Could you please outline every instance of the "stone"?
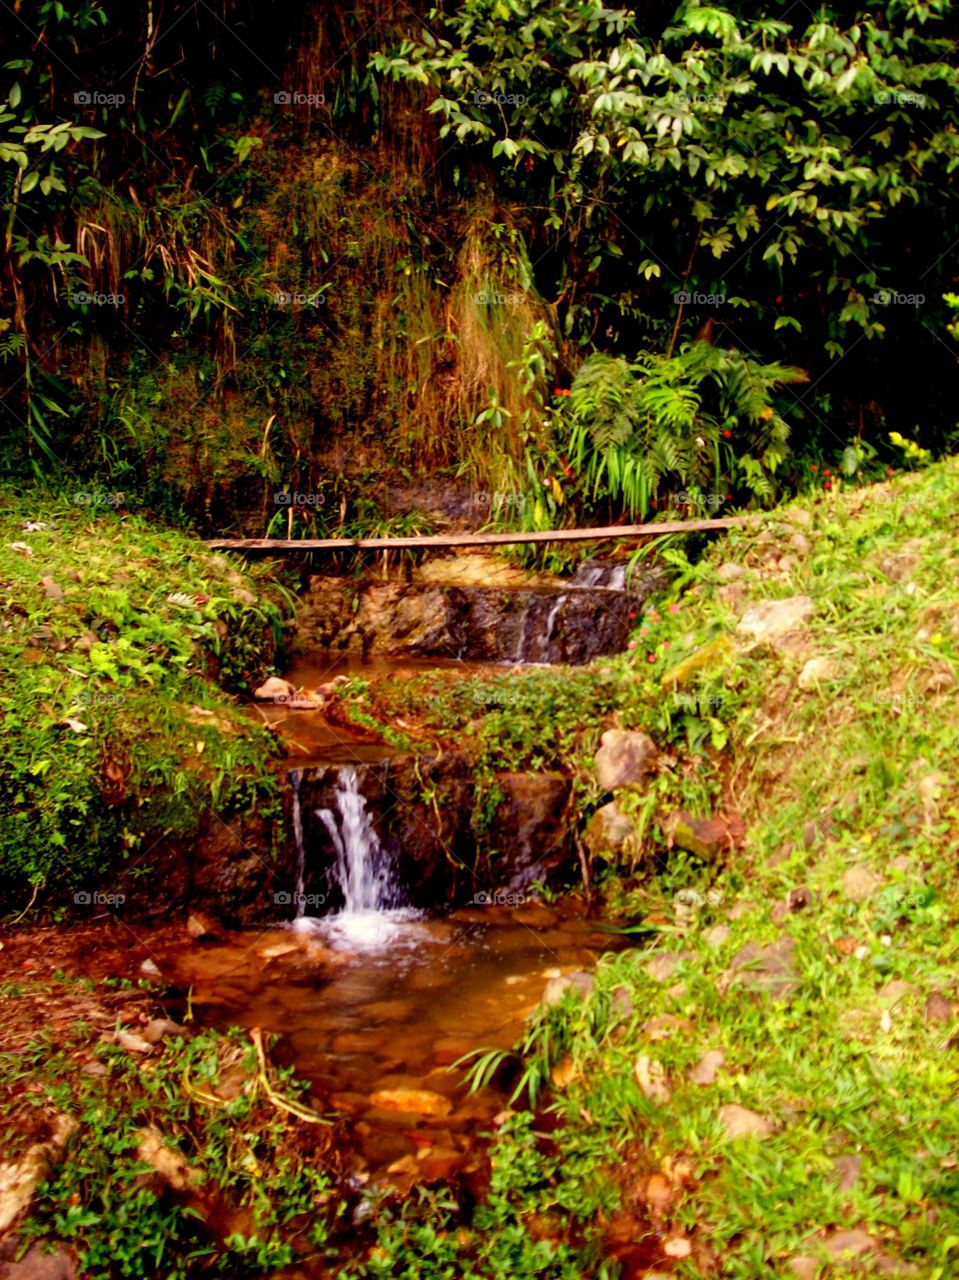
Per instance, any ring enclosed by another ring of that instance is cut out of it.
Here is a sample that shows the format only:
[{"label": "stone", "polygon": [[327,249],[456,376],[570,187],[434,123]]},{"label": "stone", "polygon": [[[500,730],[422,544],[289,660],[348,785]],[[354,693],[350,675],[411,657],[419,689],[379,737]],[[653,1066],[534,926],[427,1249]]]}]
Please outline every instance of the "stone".
[{"label": "stone", "polygon": [[567,991],[573,990],[581,999],[587,997],[593,990],[595,983],[594,975],[585,971],[577,971],[567,975],[556,977],[549,980],[543,994],[543,1003],[549,1007],[557,1005],[563,997]]},{"label": "stone", "polygon": [[739,621],[736,633],[758,644],[767,643],[778,648],[784,647],[784,642],[804,629],[806,623],[815,613],[814,601],[808,596],[801,595],[785,599],[766,601],[748,610]]},{"label": "stone", "polygon": [[607,791],[639,783],[656,772],[658,753],[654,741],[646,733],[615,729],[610,729],[602,735],[600,748],[595,757],[597,778],[601,787]]},{"label": "stone", "polygon": [[721,818],[695,818],[685,810],[675,810],[666,817],[665,826],[673,845],[706,860],[714,859],[723,849],[729,848],[733,841],[729,823]]},{"label": "stone", "polygon": [[656,954],[650,958],[644,966],[645,971],[654,981],[663,982],[670,978],[680,964],[687,962],[696,958],[696,953],[689,950],[677,952],[664,952]]},{"label": "stone", "polygon": [[728,1138],[733,1139],[752,1135],[762,1140],[772,1132],[774,1127],[771,1121],[754,1111],[738,1104],[727,1104],[719,1108],[718,1116]]},{"label": "stone", "polygon": [[864,901],[873,896],[880,886],[882,882],[880,877],[867,867],[862,865],[856,865],[847,869],[843,876],[842,885],[846,896],[856,902]]},{"label": "stone", "polygon": [[40,584],[43,588],[43,594],[46,599],[58,601],[64,598],[64,590],[56,583],[52,577],[45,576],[40,578]]},{"label": "stone", "polygon": [[621,1018],[626,1019],[631,1018],[636,1011],[632,994],[626,986],[619,986],[613,992],[611,998],[611,1010]]},{"label": "stone", "polygon": [[432,1091],[400,1088],[379,1090],[372,1094],[371,1101],[374,1107],[389,1111],[409,1112],[417,1115],[446,1117],[453,1108],[450,1099]]},{"label": "stone", "polygon": [[296,694],[295,686],[288,681],[276,676],[270,676],[259,687],[254,690],[253,696],[256,700],[286,703]]},{"label": "stone", "polygon": [[191,912],[188,918],[186,927],[189,935],[196,941],[215,939],[218,935],[217,928],[210,918],[201,912]]},{"label": "stone", "polygon": [[776,1000],[786,999],[794,993],[798,985],[794,964],[795,940],[789,935],[763,947],[755,942],[747,943],[735,956],[726,975],[725,988],[737,983],[763,992]]},{"label": "stone", "polygon": [[738,580],[744,576],[745,570],[743,566],[735,562],[729,562],[721,563],[716,569],[716,579],[721,583],[729,583]]},{"label": "stone", "polygon": [[811,526],[813,518],[811,513],[807,510],[798,507],[791,509],[784,513],[786,519],[792,523],[804,527]]},{"label": "stone", "polygon": [[730,929],[728,925],[724,924],[717,924],[704,932],[703,936],[703,940],[707,946],[713,947],[717,947],[725,943],[728,939],[730,935]]},{"label": "stone", "polygon": [[796,1255],[787,1262],[787,1268],[790,1276],[797,1280],[817,1280],[821,1269],[818,1259],[810,1255]]},{"label": "stone", "polygon": [[0,1280],[76,1280],[76,1272],[72,1258],[61,1246],[51,1249],[48,1242],[38,1242],[30,1247],[20,1260],[5,1262],[3,1249],[0,1244]]},{"label": "stone", "polygon": [[591,817],[584,834],[584,842],[589,853],[595,856],[621,851],[633,833],[632,825],[628,818],[622,813],[615,799],[599,808]]},{"label": "stone", "polygon": [[153,1045],[138,1034],[121,1030],[115,1033],[114,1039],[117,1044],[128,1052],[147,1055],[153,1052]]},{"label": "stone", "polygon": [[168,1036],[181,1036],[186,1034],[185,1028],[174,1021],[167,1019],[153,1019],[143,1028],[142,1037],[148,1045],[155,1045]]},{"label": "stone", "polygon": [[959,1010],[959,1004],[938,991],[933,991],[928,996],[925,1002],[924,1013],[925,1022],[948,1023],[955,1019]]},{"label": "stone", "polygon": [[789,544],[795,554],[801,558],[807,556],[810,552],[812,548],[811,542],[804,534],[797,532],[790,537]]},{"label": "stone", "polygon": [[824,655],[808,659],[800,672],[797,683],[800,689],[806,690],[814,687],[822,682],[834,679],[836,675],[836,667],[834,661]]},{"label": "stone", "polygon": [[184,1156],[167,1145],[161,1132],[154,1127],[150,1126],[136,1131],[139,1142],[136,1153],[137,1160],[147,1164],[161,1180],[173,1190],[179,1192],[187,1190],[203,1176],[198,1170],[193,1170]]},{"label": "stone", "polygon": [[725,1056],[721,1050],[708,1050],[703,1055],[698,1064],[689,1070],[688,1077],[690,1083],[700,1086],[708,1086],[713,1084],[720,1069],[725,1063]]},{"label": "stone", "polygon": [[37,1186],[49,1176],[60,1152],[79,1126],[77,1120],[67,1114],[57,1114],[52,1121],[50,1140],[30,1145],[19,1159],[0,1164],[0,1233],[6,1230],[29,1205]]},{"label": "stone", "polygon": [[148,958],[142,962],[139,968],[140,973],[146,976],[159,978],[162,976],[161,971],[157,965],[153,960]]},{"label": "stone", "polygon": [[646,1055],[640,1055],[637,1059],[634,1069],[634,1077],[644,1097],[658,1105],[662,1105],[668,1102],[671,1096],[665,1077],[665,1071],[662,1064]]},{"label": "stone", "polygon": [[[570,792],[569,780],[557,772],[504,772],[496,774],[496,782],[503,797],[496,811],[494,829],[508,834],[509,851],[510,889],[519,889],[538,879],[545,879],[544,873],[557,861],[561,861],[567,836],[566,815]],[[548,857],[543,850],[551,851]]]},{"label": "stone", "polygon": [[834,1163],[833,1172],[834,1179],[840,1190],[847,1191],[852,1190],[860,1177],[862,1162],[861,1157],[854,1155],[840,1156]]},{"label": "stone", "polygon": [[833,1230],[822,1241],[823,1247],[833,1260],[839,1260],[859,1257],[868,1252],[875,1250],[877,1241],[865,1231],[859,1229]]}]

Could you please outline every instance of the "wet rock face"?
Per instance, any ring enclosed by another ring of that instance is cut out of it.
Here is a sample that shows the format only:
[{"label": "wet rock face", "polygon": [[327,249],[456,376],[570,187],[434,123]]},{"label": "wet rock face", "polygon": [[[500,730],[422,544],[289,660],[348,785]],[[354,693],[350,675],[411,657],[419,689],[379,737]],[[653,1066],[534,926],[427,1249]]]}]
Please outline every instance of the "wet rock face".
[{"label": "wet rock face", "polygon": [[[438,757],[397,757],[378,763],[356,766],[369,815],[384,853],[388,856],[408,906],[427,908],[467,901],[478,891],[489,893],[526,887],[534,879],[545,879],[562,864],[573,865],[571,831],[565,818],[570,783],[558,774],[503,773],[497,780],[503,796],[497,809],[490,843],[495,847],[494,857],[479,859],[479,841],[472,824],[476,793],[472,766],[465,756],[450,751]],[[320,766],[304,771],[300,787],[305,862],[304,893],[325,896],[324,909],[338,909],[340,905],[328,874],[336,856],[329,833],[316,811],[336,809],[338,767]]]},{"label": "wet rock face", "polygon": [[629,614],[655,589],[656,576],[648,573],[627,591],[617,578],[615,587],[588,580],[551,587],[486,586],[368,581],[359,588],[358,598],[352,595],[344,578],[312,576],[297,617],[300,644],[361,654],[455,657],[474,660],[582,664],[595,657],[623,650],[630,626]]}]

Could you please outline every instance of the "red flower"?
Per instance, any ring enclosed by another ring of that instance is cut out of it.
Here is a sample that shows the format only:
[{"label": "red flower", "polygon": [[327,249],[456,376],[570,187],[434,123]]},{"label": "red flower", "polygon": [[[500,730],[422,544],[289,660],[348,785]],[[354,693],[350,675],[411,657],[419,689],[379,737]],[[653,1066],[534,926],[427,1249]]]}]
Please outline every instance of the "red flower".
[{"label": "red flower", "polygon": [[647,653],[647,662],[652,663],[656,662],[656,657],[655,653]]},{"label": "red flower", "polygon": [[826,490],[830,490],[832,486],[831,485],[831,481],[825,481],[824,484],[824,489]]},{"label": "red flower", "polygon": [[782,296],[778,296],[774,299],[777,304],[781,304],[783,300]]},{"label": "red flower", "polygon": [[887,467],[886,472],[887,476],[891,476],[895,474],[895,470],[891,467]]},{"label": "red flower", "polygon": [[831,470],[828,468],[824,468],[822,472],[823,476],[828,476],[831,474]]},{"label": "red flower", "polygon": [[810,470],[814,472],[818,471],[818,465],[816,464],[810,464]]},{"label": "red flower", "polygon": [[727,429],[722,432],[724,438],[728,439],[731,438],[732,434],[731,430]]}]

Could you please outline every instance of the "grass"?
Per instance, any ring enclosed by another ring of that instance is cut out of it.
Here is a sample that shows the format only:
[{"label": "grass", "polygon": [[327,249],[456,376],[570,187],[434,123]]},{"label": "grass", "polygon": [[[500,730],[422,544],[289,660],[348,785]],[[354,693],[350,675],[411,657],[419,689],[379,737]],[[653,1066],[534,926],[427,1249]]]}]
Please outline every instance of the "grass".
[{"label": "grass", "polygon": [[[635,634],[635,653],[575,676],[582,720],[561,710],[547,750],[583,769],[600,722],[647,728],[689,718],[718,725],[687,741],[686,757],[670,770],[703,807],[692,748],[699,742],[723,804],[740,812],[749,826],[744,848],[709,864],[667,845],[664,805],[656,808],[636,874],[601,866],[609,908],[654,942],[604,960],[588,999],[567,998],[526,1041],[537,1079],[551,1071],[555,1087],[547,1112],[528,1113],[537,1170],[523,1223],[553,1213],[554,1256],[533,1274],[564,1276],[561,1249],[590,1233],[633,1275],[639,1258],[687,1277],[789,1275],[792,1262],[812,1276],[843,1269],[827,1248],[838,1230],[854,1230],[860,1272],[952,1276],[959,1242],[956,1020],[935,1021],[929,997],[954,999],[959,916],[957,897],[955,771],[959,726],[954,713],[959,607],[954,584],[959,548],[952,515],[959,493],[959,464],[952,460],[884,486],[797,503],[750,531],[732,532],[688,578],[683,600],[661,600]],[[751,604],[808,593],[815,605],[803,653],[784,653],[735,637],[736,621]],[[549,673],[501,679],[502,690],[519,690],[508,708],[510,741],[544,740],[557,707],[527,697],[550,683]],[[433,693],[405,684],[406,711],[430,727],[471,726],[460,691]],[[785,943],[792,947],[786,999],[764,992],[740,952]],[[743,1106],[769,1122],[769,1136],[728,1137],[720,1108]],[[688,1076],[710,1049],[724,1056],[712,1085],[694,1084]],[[819,680],[797,679],[811,656],[830,659]],[[721,561],[742,568],[733,585],[721,586],[715,571]],[[661,953],[676,963],[667,979],[647,967]],[[465,1244],[458,1265],[472,1265],[476,1247]],[[611,672],[632,691],[610,693]],[[403,1274],[444,1275],[440,1265]],[[493,1147],[513,1160],[511,1140]],[[855,1160],[856,1180],[841,1184]],[[506,1274],[484,1264],[476,1274]],[[710,662],[694,660],[713,644]]]},{"label": "grass", "polygon": [[287,603],[279,587],[199,548],[195,540],[103,503],[8,492],[0,494],[0,591],[4,620],[0,633],[0,809],[0,884],[7,909],[22,909],[32,900],[54,904],[74,888],[101,884],[108,869],[166,836],[196,833],[200,809],[243,812],[268,804],[275,790],[267,768],[276,746],[245,716],[227,691],[240,692],[278,655]]}]

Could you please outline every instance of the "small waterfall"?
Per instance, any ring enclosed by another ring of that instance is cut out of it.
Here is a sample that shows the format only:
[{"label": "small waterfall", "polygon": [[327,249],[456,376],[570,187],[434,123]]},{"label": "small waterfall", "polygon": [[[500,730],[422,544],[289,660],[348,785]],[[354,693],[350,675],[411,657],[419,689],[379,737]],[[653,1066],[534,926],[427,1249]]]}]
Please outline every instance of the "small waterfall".
[{"label": "small waterfall", "polygon": [[567,599],[566,595],[562,594],[555,601],[547,617],[542,649],[542,659],[545,663],[550,661],[550,644],[553,636],[556,620]]},{"label": "small waterfall", "polygon": [[302,779],[302,770],[293,770],[290,775],[292,791],[292,815],[295,844],[297,855],[296,903],[295,916],[299,917],[304,914],[305,900],[305,853],[303,835],[302,812],[300,798],[300,786]]},{"label": "small waterfall", "polygon": [[[316,809],[315,816],[328,835],[335,857],[327,872],[328,880],[342,895],[343,905],[339,911],[321,918],[305,916],[303,909],[304,858],[300,861],[297,916],[293,927],[302,931],[319,932],[334,945],[360,949],[380,947],[400,933],[400,924],[415,918],[417,913],[402,906],[402,894],[387,852],[381,846],[361,788],[361,777],[354,766],[338,766],[336,770],[335,807]],[[299,781],[294,779],[294,833],[297,829]],[[298,836],[298,852],[302,851],[302,824]]]}]

